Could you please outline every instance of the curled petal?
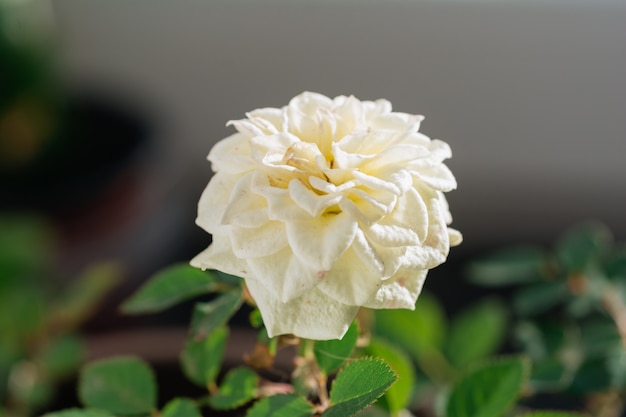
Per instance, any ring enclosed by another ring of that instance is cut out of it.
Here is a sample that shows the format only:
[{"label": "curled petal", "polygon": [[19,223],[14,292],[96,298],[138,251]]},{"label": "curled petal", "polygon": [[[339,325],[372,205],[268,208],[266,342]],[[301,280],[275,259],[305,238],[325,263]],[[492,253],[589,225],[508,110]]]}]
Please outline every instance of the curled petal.
[{"label": "curled petal", "polygon": [[383,283],[376,293],[374,297],[364,304],[365,307],[376,309],[392,309],[401,308],[414,310],[417,299],[420,293],[427,274],[427,270],[413,270],[401,269],[391,278]]}]

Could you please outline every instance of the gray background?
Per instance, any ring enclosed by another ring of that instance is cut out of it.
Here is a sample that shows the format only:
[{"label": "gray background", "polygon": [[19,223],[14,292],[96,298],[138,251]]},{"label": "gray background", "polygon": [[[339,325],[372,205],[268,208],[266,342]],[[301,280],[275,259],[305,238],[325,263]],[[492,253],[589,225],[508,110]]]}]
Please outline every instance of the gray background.
[{"label": "gray background", "polygon": [[[215,142],[233,131],[224,124],[257,107],[285,105],[291,97],[307,89],[329,95],[352,94],[361,99],[388,98],[398,111],[424,114],[423,133],[449,142],[454,152],[449,164],[458,179],[459,189],[448,195],[456,226],[465,233],[465,248],[484,248],[507,242],[551,240],[561,230],[579,220],[594,218],[606,222],[622,240],[626,237],[626,164],[622,163],[626,153],[626,1],[601,2],[480,2],[310,2],[110,1],[56,0],[53,4],[63,68],[69,83],[149,109],[157,128],[154,148],[145,154],[145,196],[150,202],[141,217],[146,243],[166,236],[167,213],[182,207],[193,207],[211,172],[205,156]],[[188,215],[187,209],[181,209],[180,218]]]}]

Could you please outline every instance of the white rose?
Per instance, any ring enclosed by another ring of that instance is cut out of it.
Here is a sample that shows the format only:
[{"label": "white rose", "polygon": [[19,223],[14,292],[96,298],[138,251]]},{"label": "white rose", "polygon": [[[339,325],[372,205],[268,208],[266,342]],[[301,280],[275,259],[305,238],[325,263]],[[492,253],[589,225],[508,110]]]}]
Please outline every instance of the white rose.
[{"label": "white rose", "polygon": [[247,119],[230,122],[237,129],[236,133],[216,144],[208,156],[215,174],[200,199],[197,224],[213,235],[213,243],[191,261],[193,266],[219,270],[242,277],[259,308],[270,336],[290,333],[301,337],[320,340],[342,338],[360,307],[413,309],[428,270],[444,262],[451,246],[461,242],[461,234],[447,226],[452,220],[443,192],[456,188],[456,180],[442,161],[452,156],[449,146],[440,140],[432,140],[418,131],[422,116],[391,112],[391,105],[387,100],[365,101],[343,96],[332,99],[316,93],[306,92],[293,98],[287,107],[257,109],[247,114]]}]

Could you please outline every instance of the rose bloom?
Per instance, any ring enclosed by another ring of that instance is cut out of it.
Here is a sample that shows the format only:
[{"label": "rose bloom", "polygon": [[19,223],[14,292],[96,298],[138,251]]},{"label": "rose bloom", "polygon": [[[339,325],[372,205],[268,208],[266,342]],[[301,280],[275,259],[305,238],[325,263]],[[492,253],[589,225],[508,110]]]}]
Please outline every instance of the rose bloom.
[{"label": "rose bloom", "polygon": [[387,100],[368,101],[342,96],[332,99],[316,93],[306,92],[294,98],[283,108],[263,108],[247,113],[245,119],[230,122],[238,132],[215,144],[208,157],[215,174],[200,198],[197,224],[213,235],[213,243],[191,261],[192,266],[215,269],[244,278],[247,287],[259,308],[269,335],[292,334],[305,338],[321,340],[342,338],[360,307],[413,309],[428,270],[444,262],[451,246],[461,243],[461,233],[448,227],[452,219],[443,193],[456,188],[456,180],[443,161],[451,156],[451,150],[444,141],[434,140],[418,132],[422,116],[394,112]]}]

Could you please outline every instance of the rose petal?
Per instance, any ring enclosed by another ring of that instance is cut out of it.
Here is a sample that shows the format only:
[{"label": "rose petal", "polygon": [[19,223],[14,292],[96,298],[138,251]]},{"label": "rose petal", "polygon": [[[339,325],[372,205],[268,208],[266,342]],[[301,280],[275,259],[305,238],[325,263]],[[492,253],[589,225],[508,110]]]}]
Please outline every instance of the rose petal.
[{"label": "rose petal", "polygon": [[341,213],[334,215],[326,215],[307,221],[297,221],[286,223],[287,235],[291,249],[297,257],[319,271],[327,271],[331,269],[334,263],[352,243],[358,227],[356,219],[347,213]]},{"label": "rose petal", "polygon": [[262,282],[280,301],[287,302],[302,295],[302,294],[318,284],[324,274],[306,264],[294,256],[290,248],[285,248],[267,257],[249,259],[248,262],[251,272],[251,276],[258,281]]},{"label": "rose petal", "polygon": [[383,283],[373,298],[363,305],[368,308],[379,309],[390,309],[401,308],[414,310],[417,299],[420,293],[427,274],[427,270],[411,270],[401,269],[391,278]]},{"label": "rose petal", "polygon": [[362,305],[372,298],[378,289],[382,284],[382,280],[375,270],[370,269],[367,265],[361,262],[358,256],[353,249],[349,249],[343,255],[335,264],[317,288],[328,296],[344,304],[357,306]]},{"label": "rose petal", "polygon": [[285,226],[282,222],[274,221],[270,221],[262,226],[254,228],[250,228],[233,226],[230,231],[230,235],[233,251],[237,257],[245,259],[262,257],[270,255],[278,251],[288,245],[287,237],[285,231]]},{"label": "rose petal", "polygon": [[245,260],[240,259],[236,257],[231,249],[228,237],[217,234],[213,236],[214,241],[210,246],[191,260],[190,264],[195,267],[200,268],[204,270],[209,269],[215,269],[226,273],[245,278],[249,276],[249,268]]},{"label": "rose petal", "polygon": [[259,281],[249,278],[246,283],[250,292],[261,312],[269,337],[285,334],[290,334],[307,339],[320,340],[340,339],[344,336],[357,313],[358,307],[345,305],[330,298],[316,288],[314,288],[303,295],[286,303],[280,301]]}]

